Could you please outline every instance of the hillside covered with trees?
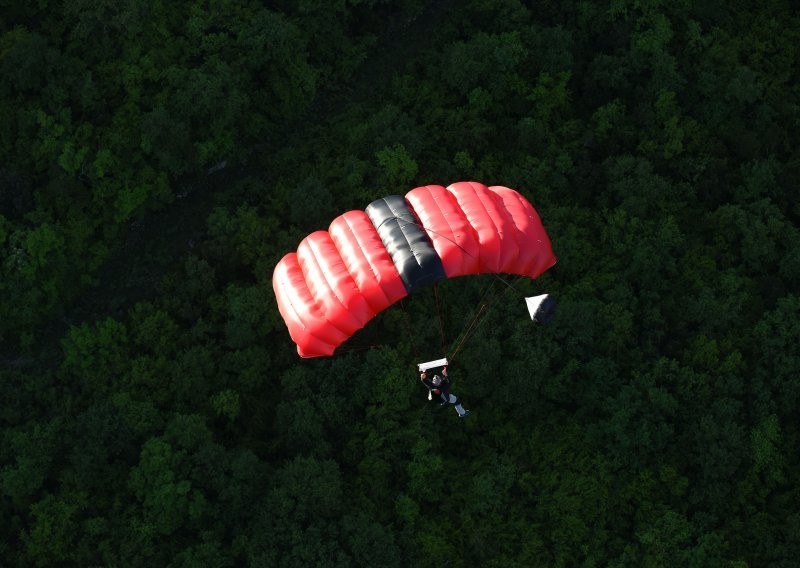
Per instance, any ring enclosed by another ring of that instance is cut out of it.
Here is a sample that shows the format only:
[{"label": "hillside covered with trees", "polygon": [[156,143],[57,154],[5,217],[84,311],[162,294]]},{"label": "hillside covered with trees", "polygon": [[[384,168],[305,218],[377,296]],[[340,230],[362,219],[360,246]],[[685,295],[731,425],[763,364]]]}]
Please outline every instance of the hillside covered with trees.
[{"label": "hillside covered with trees", "polygon": [[[0,12],[0,528],[0,566],[528,567],[533,566],[795,566],[800,556],[800,80],[800,10],[789,0],[678,1],[348,0],[57,2],[1,3]],[[548,327],[531,323],[522,301],[487,276],[452,279],[437,287],[448,351],[485,296],[492,303],[451,368],[455,391],[473,412],[467,419],[427,402],[414,363],[442,356],[434,293],[423,291],[380,315],[334,358],[300,359],[278,311],[270,277],[278,259],[342,212],[426,184],[446,185],[464,179],[516,188],[535,205],[551,238],[559,263],[538,279],[515,284],[525,295],[552,293],[560,305]]]}]

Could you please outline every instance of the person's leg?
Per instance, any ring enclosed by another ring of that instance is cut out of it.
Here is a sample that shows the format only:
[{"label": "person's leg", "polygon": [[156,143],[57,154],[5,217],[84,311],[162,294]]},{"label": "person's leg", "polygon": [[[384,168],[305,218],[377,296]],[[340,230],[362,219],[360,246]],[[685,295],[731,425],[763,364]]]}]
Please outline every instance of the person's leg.
[{"label": "person's leg", "polygon": [[450,394],[449,397],[449,402],[454,405],[456,410],[458,414],[462,417],[469,413],[469,411],[465,410],[461,404],[458,401],[457,396]]}]

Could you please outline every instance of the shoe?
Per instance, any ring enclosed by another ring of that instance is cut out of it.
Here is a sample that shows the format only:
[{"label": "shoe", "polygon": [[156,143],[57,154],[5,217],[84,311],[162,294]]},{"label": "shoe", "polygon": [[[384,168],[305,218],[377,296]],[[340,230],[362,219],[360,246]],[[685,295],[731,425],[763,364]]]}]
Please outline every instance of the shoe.
[{"label": "shoe", "polygon": [[465,410],[464,414],[460,414],[459,417],[459,418],[463,418],[469,415],[470,413],[470,411],[469,410]]}]

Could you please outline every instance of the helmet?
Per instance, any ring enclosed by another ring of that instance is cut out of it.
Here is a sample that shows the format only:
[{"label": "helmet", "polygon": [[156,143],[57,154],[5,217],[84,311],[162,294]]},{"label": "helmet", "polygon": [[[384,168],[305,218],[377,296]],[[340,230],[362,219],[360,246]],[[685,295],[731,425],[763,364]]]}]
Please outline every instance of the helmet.
[{"label": "helmet", "polygon": [[441,384],[442,380],[440,376],[437,374],[436,376],[435,374],[432,380],[432,383],[437,386]]}]

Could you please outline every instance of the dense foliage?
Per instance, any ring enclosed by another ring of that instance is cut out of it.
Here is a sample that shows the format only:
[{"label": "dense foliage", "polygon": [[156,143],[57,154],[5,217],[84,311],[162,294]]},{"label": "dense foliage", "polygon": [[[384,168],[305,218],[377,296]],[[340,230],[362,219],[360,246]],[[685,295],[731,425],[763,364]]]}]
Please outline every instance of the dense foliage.
[{"label": "dense foliage", "polygon": [[[792,566],[800,556],[800,434],[796,411],[800,397],[800,14],[790,1],[559,1],[477,0],[438,3],[419,0],[98,2],[0,2],[0,563],[4,566],[569,566]],[[451,409],[429,405],[413,371],[416,357],[442,357],[433,294],[423,292],[379,317],[352,342],[380,347],[317,360],[299,360],[274,303],[270,270],[282,255],[341,212],[424,183],[447,184],[464,178],[518,188],[538,207],[560,263],[537,281],[517,283],[524,294],[550,292],[561,302],[556,319],[546,328],[530,323],[521,300],[486,277],[456,279],[439,287],[447,344],[452,346],[486,289],[493,305],[452,366],[455,388],[473,414],[461,421]]]}]

